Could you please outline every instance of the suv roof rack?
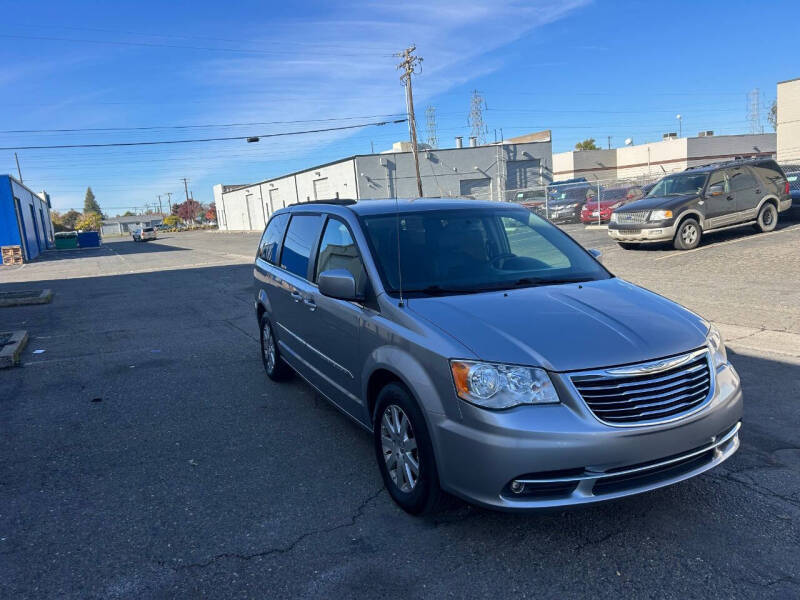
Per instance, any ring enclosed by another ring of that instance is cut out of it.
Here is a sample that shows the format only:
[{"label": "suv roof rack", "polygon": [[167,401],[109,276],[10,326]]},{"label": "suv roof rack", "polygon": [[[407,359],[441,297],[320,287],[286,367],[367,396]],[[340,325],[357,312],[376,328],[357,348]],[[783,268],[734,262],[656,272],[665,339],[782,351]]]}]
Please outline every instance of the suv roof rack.
[{"label": "suv roof rack", "polygon": [[737,165],[753,163],[768,160],[774,160],[768,156],[764,156],[762,157],[748,157],[736,158],[731,160],[711,163],[688,167],[684,170],[686,171],[713,169]]}]

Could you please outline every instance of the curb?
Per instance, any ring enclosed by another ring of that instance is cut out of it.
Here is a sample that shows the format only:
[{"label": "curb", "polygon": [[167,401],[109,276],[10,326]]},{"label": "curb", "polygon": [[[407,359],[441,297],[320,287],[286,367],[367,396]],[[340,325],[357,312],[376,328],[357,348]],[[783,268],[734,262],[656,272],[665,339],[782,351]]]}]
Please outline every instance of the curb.
[{"label": "curb", "polygon": [[43,289],[38,296],[31,295],[31,296],[19,298],[4,298],[0,294],[0,307],[6,307],[30,305],[51,303],[54,294],[51,289]]},{"label": "curb", "polygon": [[12,367],[19,364],[22,351],[26,345],[28,340],[28,333],[24,330],[20,330],[6,333],[11,333],[11,339],[9,343],[3,346],[0,350],[0,369]]}]

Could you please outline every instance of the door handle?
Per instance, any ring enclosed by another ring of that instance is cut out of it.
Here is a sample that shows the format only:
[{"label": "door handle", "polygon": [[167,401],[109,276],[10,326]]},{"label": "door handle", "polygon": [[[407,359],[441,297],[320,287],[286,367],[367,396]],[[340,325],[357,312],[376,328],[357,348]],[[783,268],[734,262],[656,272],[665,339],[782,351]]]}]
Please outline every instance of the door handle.
[{"label": "door handle", "polygon": [[734,196],[732,195],[728,195],[726,199],[729,200],[729,201],[734,199]]},{"label": "door handle", "polygon": [[761,192],[760,188],[756,188],[755,192],[758,194],[762,193]]},{"label": "door handle", "polygon": [[294,302],[298,302],[302,299],[302,295],[298,292],[297,291],[293,291],[292,293],[291,291],[291,296],[294,301]]},{"label": "door handle", "polygon": [[303,299],[304,304],[312,311],[316,310],[316,304],[313,298],[312,297],[308,297]]}]

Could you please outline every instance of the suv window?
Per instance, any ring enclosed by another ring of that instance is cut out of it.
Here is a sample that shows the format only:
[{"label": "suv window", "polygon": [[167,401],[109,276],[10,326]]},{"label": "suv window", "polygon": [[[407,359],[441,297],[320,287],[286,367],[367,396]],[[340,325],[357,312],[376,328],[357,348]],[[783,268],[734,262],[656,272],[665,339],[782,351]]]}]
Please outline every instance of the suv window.
[{"label": "suv window", "polygon": [[272,218],[267,226],[259,244],[258,257],[272,264],[277,264],[277,258],[278,248],[283,237],[289,217],[289,214],[281,214]]},{"label": "suv window", "polygon": [[281,267],[303,278],[308,278],[308,269],[312,249],[319,236],[322,225],[322,215],[293,215],[288,227],[281,255]]},{"label": "suv window", "polygon": [[740,168],[738,169],[733,169],[729,171],[730,183],[730,190],[733,192],[756,188],[756,182],[753,176],[744,169]]},{"label": "suv window", "polygon": [[357,289],[361,289],[365,276],[362,260],[357,246],[353,239],[349,230],[343,222],[331,217],[326,225],[319,248],[314,281],[318,280],[319,274],[327,270],[336,269],[345,269],[352,274],[356,282]]},{"label": "suv window", "polygon": [[722,184],[724,193],[730,193],[729,180],[725,172],[721,170],[712,173],[709,179],[707,186],[707,190],[714,185]]}]

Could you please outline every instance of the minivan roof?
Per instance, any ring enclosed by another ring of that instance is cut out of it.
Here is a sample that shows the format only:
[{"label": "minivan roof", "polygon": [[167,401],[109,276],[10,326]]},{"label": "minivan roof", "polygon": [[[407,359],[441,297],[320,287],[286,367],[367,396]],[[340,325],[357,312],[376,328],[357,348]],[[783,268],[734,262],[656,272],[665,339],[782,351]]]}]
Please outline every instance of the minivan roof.
[{"label": "minivan roof", "polygon": [[357,202],[337,200],[328,201],[302,202],[288,206],[285,210],[300,211],[309,206],[340,206],[344,205],[353,212],[359,215],[366,215],[389,214],[397,212],[408,212],[442,210],[458,208],[493,208],[506,207],[510,209],[517,209],[518,205],[505,203],[484,201],[465,198],[429,198],[377,199],[362,199]]}]

